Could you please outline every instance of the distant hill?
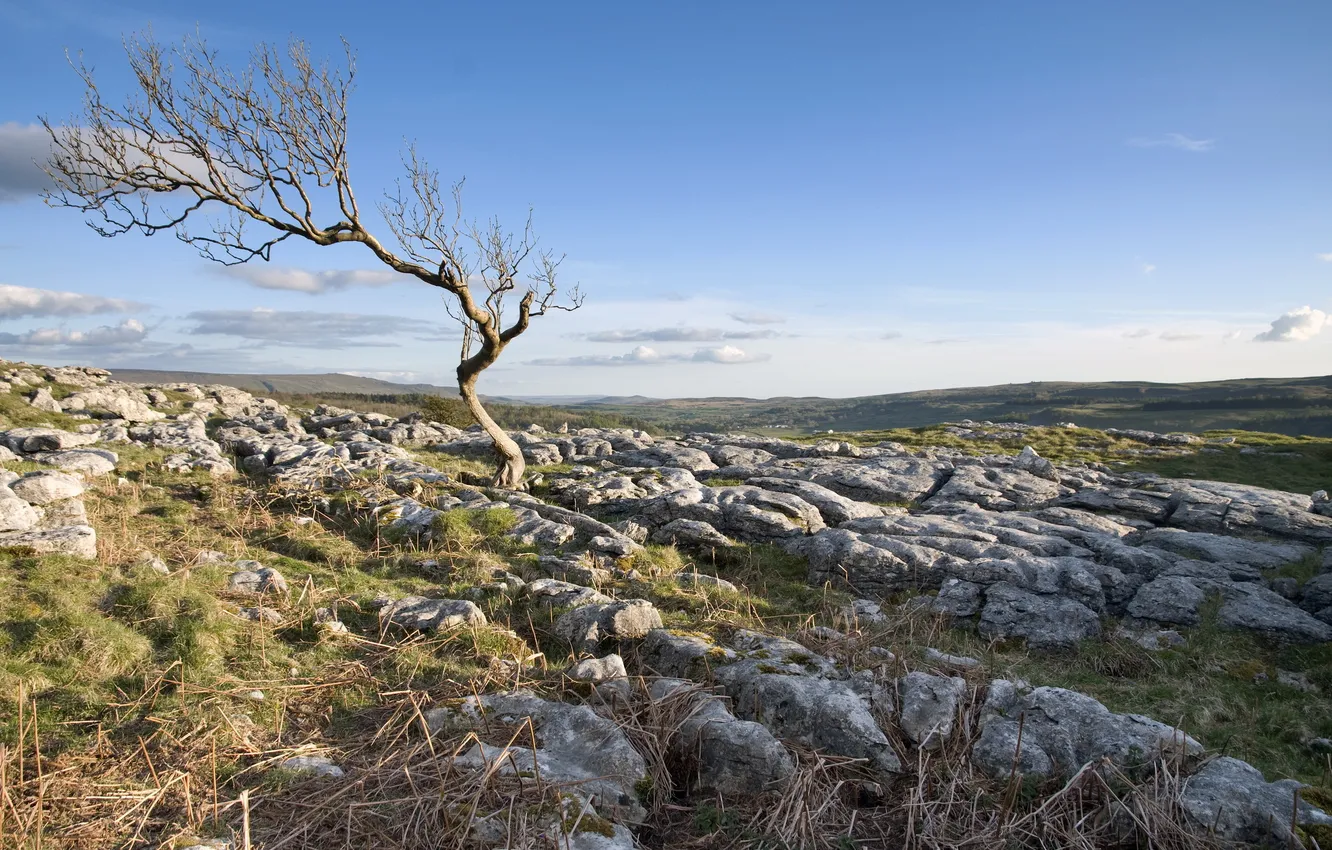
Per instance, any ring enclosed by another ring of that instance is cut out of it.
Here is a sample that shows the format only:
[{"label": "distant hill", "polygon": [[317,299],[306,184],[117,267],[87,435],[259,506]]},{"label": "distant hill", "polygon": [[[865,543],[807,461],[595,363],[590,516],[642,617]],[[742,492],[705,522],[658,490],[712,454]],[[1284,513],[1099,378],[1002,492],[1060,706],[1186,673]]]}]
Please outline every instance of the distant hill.
[{"label": "distant hill", "polygon": [[272,393],[319,394],[330,393],[347,393],[369,395],[388,395],[415,394],[450,396],[458,396],[457,389],[427,384],[404,384],[338,373],[277,375],[273,374],[225,374],[179,371],[122,369],[113,371],[113,379],[133,383],[175,383],[220,384],[259,394]]},{"label": "distant hill", "polygon": [[932,390],[839,399],[813,397],[652,399],[641,396],[605,397],[565,406],[571,409],[597,409],[645,419],[664,430],[743,430],[794,434],[828,430],[851,431],[914,427],[964,419],[1026,422],[1039,425],[1067,421],[1091,427],[1143,428],[1160,431],[1240,428],[1296,435],[1332,436],[1332,376],[1301,378],[1261,378],[1189,383],[1119,382],[1040,382]]},{"label": "distant hill", "polygon": [[[782,397],[763,399],[728,397],[660,399],[643,396],[530,396],[519,398],[489,397],[488,402],[510,406],[515,421],[539,421],[539,408],[559,408],[574,416],[581,412],[586,423],[623,423],[673,434],[693,430],[756,432],[789,435],[828,431],[865,431],[924,426],[965,419],[1026,422],[1039,425],[1070,421],[1083,426],[1193,431],[1234,428],[1287,434],[1332,437],[1332,376],[1300,378],[1258,378],[1189,383],[1121,382],[1040,382],[931,390],[850,398]],[[457,396],[457,389],[426,384],[401,384],[337,373],[302,375],[255,375],[118,369],[113,377],[129,382],[224,384],[260,394],[299,396],[308,403],[324,401],[345,406],[355,400],[347,396],[377,397],[377,402],[419,406],[421,395]]]}]

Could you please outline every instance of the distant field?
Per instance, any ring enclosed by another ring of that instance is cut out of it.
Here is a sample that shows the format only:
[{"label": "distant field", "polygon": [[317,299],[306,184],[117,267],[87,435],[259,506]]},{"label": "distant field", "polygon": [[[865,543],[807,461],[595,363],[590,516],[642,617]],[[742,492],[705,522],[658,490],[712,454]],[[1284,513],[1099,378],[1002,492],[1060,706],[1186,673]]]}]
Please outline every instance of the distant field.
[{"label": "distant field", "polygon": [[1141,382],[1080,383],[1050,382],[925,391],[845,399],[805,398],[775,398],[771,399],[717,398],[653,400],[641,397],[609,398],[567,406],[574,409],[592,408],[645,419],[663,430],[745,430],[776,435],[797,435],[825,431],[857,431],[920,427],[963,419],[1025,422],[1039,426],[1071,421],[1092,428],[1140,428],[1159,431],[1244,429],[1292,435],[1332,436],[1332,376],[1288,379],[1245,379],[1198,383],[1165,384]]},{"label": "distant field", "polygon": [[[1289,435],[1332,437],[1332,376],[1306,378],[1246,379],[1193,383],[1108,382],[1098,383],[1049,382],[935,390],[841,399],[812,397],[757,399],[734,397],[659,399],[644,397],[548,397],[517,400],[491,399],[544,424],[555,414],[537,412],[554,404],[570,422],[623,423],[663,433],[740,430],[778,436],[800,436],[831,430],[841,432],[923,427],[963,419],[1024,422],[1040,426],[1070,421],[1091,428],[1138,428],[1157,431],[1201,431],[1239,429]],[[393,413],[416,408],[427,395],[456,396],[456,389],[425,384],[408,385],[342,374],[298,375],[256,375],[130,370],[115,371],[118,380],[159,383],[182,381],[225,384],[261,394],[319,399],[351,406],[358,396]]]}]

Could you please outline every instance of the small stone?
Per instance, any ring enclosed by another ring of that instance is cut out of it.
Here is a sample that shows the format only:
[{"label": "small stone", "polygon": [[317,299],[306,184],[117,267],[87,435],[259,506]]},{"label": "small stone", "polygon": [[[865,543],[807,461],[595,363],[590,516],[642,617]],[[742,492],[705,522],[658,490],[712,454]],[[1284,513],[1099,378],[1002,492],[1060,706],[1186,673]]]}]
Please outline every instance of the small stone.
[{"label": "small stone", "polygon": [[676,582],[683,587],[710,588],[733,593],[739,592],[737,586],[733,583],[705,573],[685,572],[675,575]]},{"label": "small stone", "polygon": [[311,773],[317,776],[331,778],[341,778],[345,776],[344,770],[327,758],[320,756],[294,756],[279,763],[278,767],[285,770],[304,773]]},{"label": "small stone", "polygon": [[403,628],[426,630],[448,629],[463,626],[484,626],[487,621],[481,609],[472,601],[447,599],[429,599],[418,596],[409,596],[386,605],[379,611],[380,620]]},{"label": "small stone", "polygon": [[62,408],[58,401],[55,399],[47,388],[43,387],[36,390],[30,397],[30,404],[36,409],[48,412],[61,412]]},{"label": "small stone", "polygon": [[1304,673],[1284,670],[1277,670],[1276,675],[1276,680],[1279,684],[1299,690],[1306,693],[1317,693],[1319,689]]},{"label": "small stone", "polygon": [[287,594],[288,586],[282,574],[273,568],[259,566],[256,561],[238,561],[235,565],[245,568],[231,575],[228,580],[228,589],[236,592],[255,593],[270,593]]},{"label": "small stone", "polygon": [[240,608],[238,613],[241,618],[254,622],[264,622],[272,624],[280,624],[284,621],[282,615],[274,609],[263,606],[256,606],[254,607],[244,607]]},{"label": "small stone", "polygon": [[971,657],[946,654],[934,648],[926,648],[923,653],[926,660],[942,665],[962,669],[972,669],[979,668],[983,663],[979,660]]},{"label": "small stone", "polygon": [[156,555],[150,552],[142,552],[136,562],[139,567],[144,567],[162,575],[166,575],[170,573],[170,569],[163,559]]},{"label": "small stone", "polygon": [[245,696],[248,699],[254,701],[265,701],[265,695],[263,691],[255,689],[248,692]]},{"label": "small stone", "polygon": [[336,635],[347,634],[351,631],[337,616],[336,612],[330,608],[317,608],[314,613],[314,623],[318,629]]},{"label": "small stone", "polygon": [[29,473],[11,485],[11,490],[29,504],[44,505],[52,502],[79,497],[84,491],[86,486],[79,477],[61,472],[43,472]]},{"label": "small stone", "polygon": [[566,671],[569,678],[581,681],[594,682],[602,682],[614,679],[624,679],[628,674],[622,657],[617,654],[610,654],[602,658],[593,658],[585,659],[576,663]]}]

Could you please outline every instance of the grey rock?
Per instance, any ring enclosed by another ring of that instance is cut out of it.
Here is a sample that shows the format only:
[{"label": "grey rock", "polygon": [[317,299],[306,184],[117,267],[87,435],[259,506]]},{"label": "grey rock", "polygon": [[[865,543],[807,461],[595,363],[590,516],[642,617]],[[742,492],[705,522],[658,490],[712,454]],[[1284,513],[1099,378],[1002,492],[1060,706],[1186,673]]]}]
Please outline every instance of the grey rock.
[{"label": "grey rock", "polygon": [[487,624],[483,613],[475,603],[466,600],[428,599],[418,596],[407,596],[380,609],[379,614],[381,622],[404,628],[427,631],[454,628],[464,626],[479,626]]},{"label": "grey rock", "polygon": [[427,727],[434,733],[481,729],[489,718],[509,727],[530,719],[539,748],[534,750],[518,747],[500,748],[480,743],[453,763],[460,768],[481,769],[500,764],[500,771],[538,772],[547,782],[567,784],[570,792],[588,800],[602,817],[638,822],[646,816],[636,791],[647,774],[646,764],[614,721],[600,717],[589,707],[547,701],[529,693],[517,692],[467,697],[458,708],[434,708],[425,713]]},{"label": "grey rock", "polygon": [[1022,451],[1012,462],[1013,468],[1027,472],[1038,477],[1058,482],[1059,477],[1053,463],[1047,459],[1043,458],[1030,446],[1026,446]]},{"label": "grey rock", "polygon": [[738,594],[739,590],[733,583],[709,574],[694,572],[682,572],[674,576],[677,583],[683,587],[702,588],[709,588]]},{"label": "grey rock", "polygon": [[13,493],[28,503],[36,505],[44,505],[55,501],[76,498],[84,492],[86,486],[80,477],[61,472],[31,472],[9,486]]},{"label": "grey rock", "polygon": [[610,654],[601,658],[593,658],[581,660],[570,667],[566,672],[569,678],[580,681],[595,682],[601,682],[613,679],[624,679],[628,674],[622,657],[617,654]]},{"label": "grey rock", "polygon": [[264,567],[253,561],[242,561],[235,564],[246,568],[233,573],[228,579],[228,589],[232,591],[251,593],[273,593],[284,594],[288,592],[288,585],[280,572],[273,568]]},{"label": "grey rock", "polygon": [[[1266,542],[1202,532],[1192,532],[1170,528],[1159,528],[1145,531],[1136,536],[1138,544],[1175,553],[1191,559],[1230,565],[1240,565],[1253,568],[1250,574],[1255,579],[1259,577],[1258,570],[1271,569],[1301,560],[1314,552],[1313,548],[1307,545],[1289,542],[1285,543]],[[1235,580],[1243,580],[1246,576],[1234,575]]]},{"label": "grey rock", "polygon": [[96,435],[88,434],[78,434],[58,429],[46,427],[29,427],[12,429],[4,433],[3,441],[8,447],[17,452],[30,453],[45,451],[56,451],[88,445],[97,441]]},{"label": "grey rock", "polygon": [[[1105,706],[1089,696],[1058,688],[1040,687],[1023,695],[1013,682],[993,681],[983,710],[982,733],[972,749],[972,761],[995,779],[1007,779],[1016,761],[1020,774],[1066,778],[1089,762],[1105,757],[1121,767],[1148,762],[1170,747],[1197,754],[1202,748],[1197,741],[1170,727],[1140,715],[1111,713]],[[1019,726],[1021,726],[1021,753],[1017,752]]]},{"label": "grey rock", "polygon": [[661,676],[698,679],[706,677],[713,668],[738,660],[739,656],[734,650],[720,646],[705,636],[674,633],[666,629],[653,629],[648,634],[640,647],[640,656],[647,669]]},{"label": "grey rock", "polygon": [[543,578],[528,583],[523,591],[534,603],[552,608],[562,608],[611,602],[611,598],[591,588],[560,580]]},{"label": "grey rock", "polygon": [[51,452],[43,452],[32,455],[31,459],[43,464],[54,466],[62,470],[80,473],[88,477],[96,477],[115,471],[118,457],[114,452],[91,449],[79,449]]},{"label": "grey rock", "polygon": [[327,777],[331,779],[340,779],[346,775],[342,769],[333,763],[332,759],[327,758],[322,755],[293,755],[293,757],[283,759],[276,764],[283,770],[291,770],[297,773],[311,773],[320,777]]},{"label": "grey rock", "polygon": [[272,608],[264,606],[255,606],[253,607],[241,607],[238,612],[239,617],[248,621],[267,623],[277,625],[285,621],[280,612]]},{"label": "grey rock", "polygon": [[1154,622],[1191,626],[1199,623],[1201,607],[1205,601],[1205,593],[1185,577],[1166,576],[1154,580],[1142,586],[1129,604],[1127,610],[1133,617]]},{"label": "grey rock", "polygon": [[885,773],[897,773],[902,765],[870,712],[868,701],[845,682],[783,672],[764,672],[764,662],[754,660],[734,663],[717,669],[715,675],[733,701],[736,716],[761,723],[780,738],[798,741],[804,745],[842,756],[866,759],[872,768]]},{"label": "grey rock", "polygon": [[1245,762],[1229,757],[1220,757],[1209,762],[1185,781],[1179,801],[1181,808],[1199,827],[1227,841],[1285,847],[1291,845],[1290,823],[1293,815],[1300,826],[1332,825],[1332,816],[1300,799],[1297,793],[1302,784],[1294,780],[1283,780],[1269,784],[1258,770]]},{"label": "grey rock", "polygon": [[938,613],[949,616],[962,618],[974,616],[982,609],[982,587],[974,583],[957,579],[948,579],[943,583],[938,594],[931,603],[931,608]]},{"label": "grey rock", "polygon": [[681,679],[658,679],[649,686],[649,694],[655,702],[686,701],[691,711],[671,740],[671,748],[677,758],[696,764],[696,778],[692,787],[697,791],[718,793],[734,797],[747,797],[782,786],[794,771],[794,762],[784,746],[760,723],[737,719],[717,697]]},{"label": "grey rock", "polygon": [[689,519],[675,519],[653,532],[650,538],[655,542],[667,545],[681,545],[694,548],[727,547],[735,545],[735,543],[708,523]]},{"label": "grey rock", "polygon": [[961,678],[936,676],[919,672],[913,672],[897,681],[900,709],[898,724],[907,737],[923,749],[930,750],[938,748],[951,738],[962,700],[966,693],[966,682]]},{"label": "grey rock", "polygon": [[978,505],[984,508],[1003,510],[1023,509],[1043,506],[1059,496],[1069,494],[1069,489],[1056,482],[1019,469],[1006,469],[978,466],[962,466],[948,480],[927,502],[931,506],[952,502],[964,502]]},{"label": "grey rock", "polygon": [[80,558],[93,559],[97,557],[96,534],[94,529],[86,525],[73,525],[49,529],[0,533],[0,548],[13,547],[27,548],[38,554],[65,554]]},{"label": "grey rock", "polygon": [[586,605],[571,610],[561,615],[556,621],[554,631],[556,635],[568,643],[577,652],[595,653],[607,640],[642,639],[652,630],[662,628],[662,621],[659,613],[648,600],[636,599],[623,601]]},{"label": "grey rock", "polygon": [[975,658],[944,653],[934,647],[927,647],[923,653],[925,659],[930,662],[942,666],[965,670],[970,669],[976,669],[982,666],[982,662]]},{"label": "grey rock", "polygon": [[60,404],[51,394],[47,388],[43,387],[33,392],[28,402],[36,409],[48,412],[61,412],[62,408]]},{"label": "grey rock", "polygon": [[769,491],[787,493],[798,497],[818,510],[826,524],[833,527],[854,519],[883,516],[883,507],[853,500],[817,483],[791,478],[769,477],[750,478],[746,483]]},{"label": "grey rock", "polygon": [[1022,637],[1032,647],[1043,648],[1073,645],[1083,639],[1099,635],[1101,630],[1098,615],[1084,605],[1067,597],[1034,594],[1002,581],[986,590],[986,602],[981,612],[979,628],[982,634],[991,637]]},{"label": "grey rock", "polygon": [[0,491],[0,532],[26,531],[36,526],[42,517],[41,513],[7,487],[2,487]]}]

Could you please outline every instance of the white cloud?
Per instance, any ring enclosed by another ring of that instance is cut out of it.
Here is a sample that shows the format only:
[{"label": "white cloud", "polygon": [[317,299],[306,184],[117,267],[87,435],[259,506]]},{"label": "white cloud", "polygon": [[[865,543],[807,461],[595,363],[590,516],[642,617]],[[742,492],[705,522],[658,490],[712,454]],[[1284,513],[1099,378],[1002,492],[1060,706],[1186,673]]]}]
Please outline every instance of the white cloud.
[{"label": "white cloud", "polygon": [[1286,313],[1272,322],[1270,329],[1255,336],[1253,341],[1274,342],[1305,341],[1317,336],[1328,324],[1328,316],[1322,311],[1306,305]]},{"label": "white cloud", "polygon": [[884,340],[895,340],[903,338],[903,333],[898,331],[889,331],[882,334],[881,339]]},{"label": "white cloud", "polygon": [[1202,338],[1202,334],[1184,332],[1164,331],[1158,336],[1161,340],[1169,342],[1181,342],[1194,341]]},{"label": "white cloud", "polygon": [[56,346],[109,347],[132,345],[142,341],[147,334],[147,328],[137,319],[127,319],[114,326],[103,326],[86,331],[51,328],[36,329],[20,334],[0,333],[0,344],[42,347]]},{"label": "white cloud", "polygon": [[737,364],[761,362],[771,359],[769,354],[750,354],[739,348],[728,345],[714,348],[699,348],[691,354],[675,353],[664,353],[647,346],[638,346],[624,355],[586,355],[566,357],[542,358],[528,361],[528,365],[560,366],[612,366],[649,365],[671,363],[698,363]]},{"label": "white cloud", "polygon": [[27,317],[69,316],[122,312],[142,309],[146,306],[132,301],[70,292],[56,291],[13,285],[0,284],[0,319],[11,319]]},{"label": "white cloud", "polygon": [[200,335],[229,335],[278,345],[330,349],[357,347],[397,347],[402,336],[409,334],[418,340],[429,341],[458,338],[446,332],[436,323],[396,316],[306,311],[280,311],[262,308],[249,310],[209,310],[190,313],[184,318],[197,323],[188,333]]},{"label": "white cloud", "polygon": [[1153,264],[1143,264],[1141,270],[1143,275],[1151,275],[1155,271],[1157,267]]},{"label": "white cloud", "polygon": [[215,269],[224,275],[263,289],[300,292],[312,294],[343,290],[355,286],[383,286],[400,279],[400,275],[388,269],[364,270],[347,270],[335,269],[312,271],[297,268],[246,264]]},{"label": "white cloud", "polygon": [[0,124],[0,202],[14,202],[36,196],[49,185],[49,179],[36,163],[48,159],[50,152],[50,138],[43,127],[33,124],[27,125],[9,122]]},{"label": "white cloud", "polygon": [[1332,252],[1328,253],[1321,253],[1317,255],[1318,259],[1323,261],[1332,263]]},{"label": "white cloud", "polygon": [[1153,333],[1150,329],[1144,328],[1123,332],[1122,337],[1130,339],[1141,339],[1149,336]]},{"label": "white cloud", "polygon": [[1188,152],[1199,153],[1211,151],[1214,147],[1214,140],[1208,139],[1194,139],[1181,133],[1167,133],[1162,136],[1156,137],[1140,137],[1129,139],[1127,143],[1129,146],[1142,148],[1165,147]]},{"label": "white cloud", "polygon": [[583,338],[593,342],[623,343],[630,342],[715,342],[728,340],[769,339],[779,335],[773,330],[741,331],[725,331],[720,329],[677,327],[671,328],[618,330],[597,332],[586,334]]},{"label": "white cloud", "polygon": [[754,311],[752,312],[736,312],[729,314],[731,319],[746,324],[778,324],[785,323],[785,317],[776,314]]}]

